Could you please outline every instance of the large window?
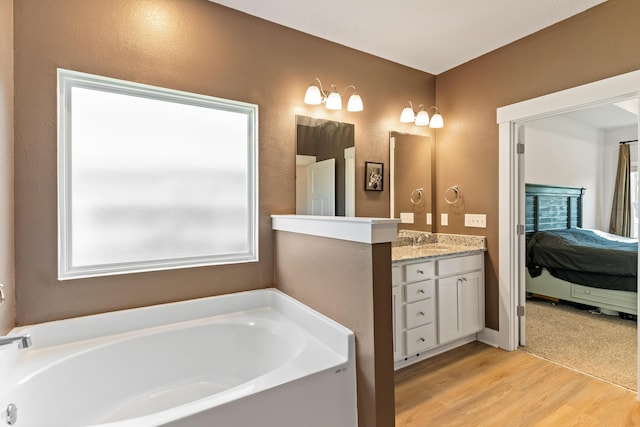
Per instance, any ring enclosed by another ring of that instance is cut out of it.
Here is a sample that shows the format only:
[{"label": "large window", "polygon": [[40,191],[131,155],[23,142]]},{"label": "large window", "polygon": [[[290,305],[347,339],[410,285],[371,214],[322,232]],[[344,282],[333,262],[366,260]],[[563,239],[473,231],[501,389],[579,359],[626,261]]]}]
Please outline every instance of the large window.
[{"label": "large window", "polygon": [[59,134],[58,140],[59,160],[59,278],[63,279],[164,269],[254,261],[258,260],[257,215],[257,106],[65,70],[58,70]]}]

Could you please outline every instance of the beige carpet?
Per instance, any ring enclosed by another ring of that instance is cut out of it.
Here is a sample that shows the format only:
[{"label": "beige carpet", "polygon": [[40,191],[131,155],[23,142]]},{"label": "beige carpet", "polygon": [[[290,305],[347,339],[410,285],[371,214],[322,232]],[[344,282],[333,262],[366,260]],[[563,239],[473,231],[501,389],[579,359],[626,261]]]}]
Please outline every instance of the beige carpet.
[{"label": "beige carpet", "polygon": [[527,301],[526,310],[526,346],[521,349],[535,355],[635,391],[637,387],[637,330],[636,321],[621,319],[617,316],[594,314],[587,310],[580,310],[565,304],[553,305],[549,302],[534,299]]}]

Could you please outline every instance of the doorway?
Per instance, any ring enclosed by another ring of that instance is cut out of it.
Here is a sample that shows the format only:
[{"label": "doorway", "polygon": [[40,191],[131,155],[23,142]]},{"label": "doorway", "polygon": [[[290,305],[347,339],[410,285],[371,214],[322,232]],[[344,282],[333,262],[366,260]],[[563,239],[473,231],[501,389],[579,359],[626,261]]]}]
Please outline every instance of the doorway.
[{"label": "doorway", "polygon": [[525,324],[526,316],[518,317],[519,307],[524,305],[524,293],[518,284],[524,283],[524,232],[522,228],[524,212],[523,171],[522,158],[518,153],[518,144],[523,136],[522,126],[535,120],[585,108],[640,97],[640,70],[629,73],[499,108],[497,112],[499,128],[499,201],[499,274],[500,320],[499,345],[508,350],[516,350],[520,337],[520,326]]}]

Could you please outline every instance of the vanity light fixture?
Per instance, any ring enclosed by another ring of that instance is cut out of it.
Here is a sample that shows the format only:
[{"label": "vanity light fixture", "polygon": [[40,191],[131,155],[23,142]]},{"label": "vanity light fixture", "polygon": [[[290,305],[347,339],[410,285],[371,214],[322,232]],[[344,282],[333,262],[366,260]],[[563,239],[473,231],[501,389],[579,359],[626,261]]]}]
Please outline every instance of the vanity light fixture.
[{"label": "vanity light fixture", "polygon": [[436,106],[429,107],[427,110],[434,108],[436,113],[430,119],[429,115],[425,109],[423,104],[419,104],[419,112],[416,114],[413,109],[411,101],[409,101],[408,105],[403,109],[400,118],[400,122],[407,123],[415,122],[417,126],[428,126],[432,128],[443,128],[443,119]]},{"label": "vanity light fixture", "polygon": [[351,85],[347,86],[341,95],[334,84],[331,85],[331,92],[326,92],[323,88],[320,79],[316,77],[314,82],[307,88],[304,99],[304,103],[312,105],[316,105],[325,104],[325,108],[332,110],[342,110],[342,97],[347,89],[353,89],[353,93],[350,97],[347,104],[347,111],[354,112],[363,111],[363,105],[361,97],[357,94],[355,86]]}]

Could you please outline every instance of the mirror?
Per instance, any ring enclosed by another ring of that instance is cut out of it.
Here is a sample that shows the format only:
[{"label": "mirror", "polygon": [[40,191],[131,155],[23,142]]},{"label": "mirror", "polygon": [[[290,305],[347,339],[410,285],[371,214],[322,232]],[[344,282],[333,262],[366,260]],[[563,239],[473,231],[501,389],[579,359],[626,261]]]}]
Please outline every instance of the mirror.
[{"label": "mirror", "polygon": [[433,176],[435,171],[433,145],[429,136],[406,134],[390,131],[390,218],[399,218],[403,221],[398,227],[404,229],[426,231],[434,231],[432,226],[434,217],[433,211],[434,203],[432,185],[434,181]]},{"label": "mirror", "polygon": [[303,116],[296,116],[296,214],[307,215],[344,216],[355,216],[355,164],[354,125],[340,122]]}]

